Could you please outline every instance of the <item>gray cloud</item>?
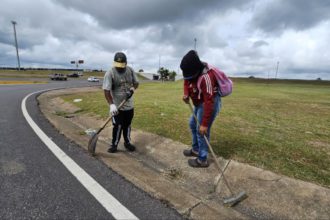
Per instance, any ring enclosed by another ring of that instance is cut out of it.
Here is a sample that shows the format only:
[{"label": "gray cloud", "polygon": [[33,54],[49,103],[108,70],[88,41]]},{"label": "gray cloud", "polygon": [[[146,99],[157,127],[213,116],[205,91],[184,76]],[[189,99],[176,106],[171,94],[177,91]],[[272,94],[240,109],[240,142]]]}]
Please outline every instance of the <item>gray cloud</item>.
[{"label": "gray cloud", "polygon": [[121,29],[136,27],[143,27],[155,24],[171,24],[177,21],[184,21],[188,23],[196,22],[206,16],[211,12],[224,12],[229,9],[234,8],[239,8],[251,1],[241,0],[234,0],[230,1],[220,0],[210,0],[205,3],[204,1],[196,0],[179,0],[181,1],[173,0],[162,1],[152,0],[140,0],[138,1],[134,0],[112,1],[95,0],[94,2],[79,0],[59,0],[55,1],[67,7],[87,13],[94,17],[100,24],[106,27],[120,30]]},{"label": "gray cloud", "polygon": [[253,26],[254,26],[268,33],[276,32],[277,33],[281,33],[287,29],[302,30],[308,29],[316,25],[321,22],[330,19],[330,1],[326,0],[272,0],[266,4],[256,10],[254,15],[252,19]]},{"label": "gray cloud", "polygon": [[262,47],[260,46],[265,46],[269,45],[266,41],[262,40],[258,40],[260,41],[256,41],[254,42],[252,47],[255,48]]}]

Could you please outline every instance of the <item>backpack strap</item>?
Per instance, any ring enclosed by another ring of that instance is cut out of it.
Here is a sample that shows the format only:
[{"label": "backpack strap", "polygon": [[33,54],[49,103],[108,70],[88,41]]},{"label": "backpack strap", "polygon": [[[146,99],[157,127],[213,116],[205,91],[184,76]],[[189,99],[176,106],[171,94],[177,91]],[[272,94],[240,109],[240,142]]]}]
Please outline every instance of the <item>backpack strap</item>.
[{"label": "backpack strap", "polygon": [[114,67],[112,67],[112,71],[110,71],[110,75],[112,80],[112,83],[111,90],[114,90],[115,89],[114,78],[114,74],[113,76],[114,71]]},{"label": "backpack strap", "polygon": [[132,76],[132,80],[133,84],[136,83],[134,76],[134,72],[132,68],[128,66],[127,67],[130,71]]},{"label": "backpack strap", "polygon": [[[110,89],[114,90],[115,89],[114,80],[114,76],[113,74],[115,70],[115,67],[112,67],[112,71],[110,71],[110,73],[112,80],[113,84],[112,82],[112,88]],[[136,83],[134,76],[134,72],[132,68],[128,66],[127,67],[127,68],[131,74],[132,76],[132,80],[133,84]]]},{"label": "backpack strap", "polygon": [[[209,65],[207,63],[203,63],[205,64],[205,68],[207,69],[204,69],[202,74],[198,77],[197,85],[198,91],[198,99],[200,99],[201,91],[201,83],[205,75],[208,74],[208,73],[210,69]],[[204,71],[205,70],[207,71]]]}]

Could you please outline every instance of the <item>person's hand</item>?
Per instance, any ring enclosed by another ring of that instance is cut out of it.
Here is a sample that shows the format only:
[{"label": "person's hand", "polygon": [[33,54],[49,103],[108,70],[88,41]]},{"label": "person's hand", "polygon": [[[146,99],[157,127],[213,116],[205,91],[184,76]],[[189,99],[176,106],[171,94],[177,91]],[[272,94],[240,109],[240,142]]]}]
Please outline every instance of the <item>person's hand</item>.
[{"label": "person's hand", "polygon": [[134,93],[135,90],[134,87],[131,87],[127,93],[126,92],[126,97],[127,99],[131,98]]},{"label": "person's hand", "polygon": [[113,116],[117,114],[118,114],[118,110],[115,104],[110,104],[110,109],[109,113]]},{"label": "person's hand", "polygon": [[202,126],[202,124],[199,128],[199,133],[202,135],[206,135],[208,130],[208,127]]},{"label": "person's hand", "polygon": [[187,104],[189,104],[189,96],[185,95],[184,95],[182,99],[183,99],[183,101]]}]

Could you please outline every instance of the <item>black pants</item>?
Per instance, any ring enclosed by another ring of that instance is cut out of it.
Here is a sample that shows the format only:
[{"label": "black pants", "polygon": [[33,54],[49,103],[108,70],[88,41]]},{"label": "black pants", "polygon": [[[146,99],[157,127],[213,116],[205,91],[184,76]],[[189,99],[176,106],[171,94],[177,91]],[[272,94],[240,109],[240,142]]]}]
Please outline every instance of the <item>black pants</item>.
[{"label": "black pants", "polygon": [[117,146],[120,140],[122,131],[123,131],[123,135],[125,143],[130,143],[130,138],[131,124],[134,114],[134,109],[130,109],[132,110],[121,111],[120,109],[118,114],[114,116],[112,120],[113,124],[112,142],[112,146]]}]

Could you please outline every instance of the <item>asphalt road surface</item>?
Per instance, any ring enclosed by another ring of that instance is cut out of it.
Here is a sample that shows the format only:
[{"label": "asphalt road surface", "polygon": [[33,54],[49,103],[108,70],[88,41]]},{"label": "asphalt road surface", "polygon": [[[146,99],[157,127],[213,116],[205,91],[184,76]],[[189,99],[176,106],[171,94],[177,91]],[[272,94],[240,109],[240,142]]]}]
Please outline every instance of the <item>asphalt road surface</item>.
[{"label": "asphalt road surface", "polygon": [[[48,84],[20,85],[0,85],[0,219],[125,219],[129,218],[144,219],[183,219],[177,212],[160,201],[153,198],[127,181],[121,176],[110,169],[100,161],[87,155],[85,151],[58,133],[41,113],[36,100],[38,93],[30,95],[22,105],[23,99],[29,94],[39,91],[49,89],[100,85],[100,83],[91,83],[84,80],[70,80],[63,82],[52,82]],[[33,129],[22,112],[23,108],[31,119],[45,134],[51,144],[43,141]],[[56,147],[61,155],[57,155],[53,151]]]}]

